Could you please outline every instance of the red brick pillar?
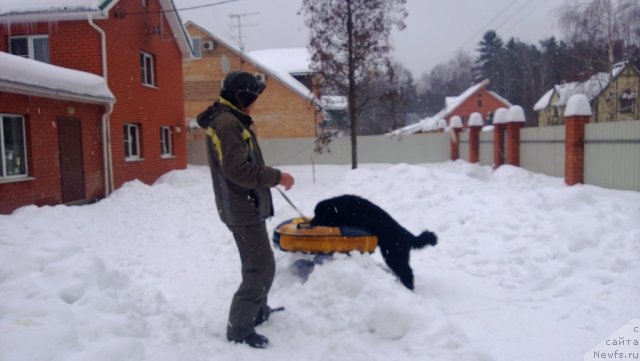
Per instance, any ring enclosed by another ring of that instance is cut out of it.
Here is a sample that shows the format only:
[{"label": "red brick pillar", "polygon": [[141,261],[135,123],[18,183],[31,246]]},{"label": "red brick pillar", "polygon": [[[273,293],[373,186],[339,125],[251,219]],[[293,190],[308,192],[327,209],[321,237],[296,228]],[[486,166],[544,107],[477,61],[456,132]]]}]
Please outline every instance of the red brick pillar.
[{"label": "red brick pillar", "polygon": [[506,164],[517,166],[521,165],[520,164],[520,129],[524,126],[525,120],[524,111],[521,106],[516,105],[509,108],[507,115],[506,134]]},{"label": "red brick pillar", "polygon": [[462,130],[463,126],[461,118],[459,116],[455,116],[450,119],[451,138],[450,142],[451,156],[452,161],[459,159],[459,145],[460,133]]},{"label": "red brick pillar", "polygon": [[586,124],[590,122],[591,110],[588,98],[582,94],[578,94],[571,97],[565,109],[565,182],[569,185],[573,185],[584,182],[584,148],[585,130]]},{"label": "red brick pillar", "polygon": [[479,163],[479,135],[482,128],[484,126],[482,116],[479,112],[475,112],[470,115],[469,120],[469,163]]},{"label": "red brick pillar", "polygon": [[504,163],[505,156],[504,151],[505,138],[504,137],[506,117],[507,115],[507,108],[500,108],[495,111],[493,119],[494,130],[493,139],[493,164],[494,168],[497,168]]}]

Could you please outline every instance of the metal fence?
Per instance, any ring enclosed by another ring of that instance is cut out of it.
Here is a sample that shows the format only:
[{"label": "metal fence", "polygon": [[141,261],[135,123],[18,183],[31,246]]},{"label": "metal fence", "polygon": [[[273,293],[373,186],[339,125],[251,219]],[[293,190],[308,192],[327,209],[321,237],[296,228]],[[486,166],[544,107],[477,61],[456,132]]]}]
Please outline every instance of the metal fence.
[{"label": "metal fence", "polygon": [[611,188],[640,191],[640,121],[622,121],[618,122],[600,123],[587,124],[585,131],[585,168],[584,179],[585,183]]},{"label": "metal fence", "polygon": [[[615,122],[587,124],[586,130],[584,159],[585,165],[584,183],[616,189],[640,191],[640,121],[620,121]],[[407,163],[411,164],[444,162],[450,159],[450,133],[431,133],[425,134],[404,135],[400,137],[378,136],[358,136],[358,163]],[[261,139],[260,144],[267,163],[274,166],[309,164],[313,162],[317,164],[351,164],[351,148],[350,137],[346,136],[332,140],[328,151],[319,154],[314,151],[314,138],[281,139]],[[531,171],[557,177],[564,177],[565,147],[565,126],[554,126],[553,127],[523,128],[520,134],[520,166]],[[480,132],[479,164],[486,165],[493,165],[493,132]],[[189,164],[207,164],[204,140],[200,138],[187,141],[188,160]],[[461,132],[459,154],[461,159],[469,160],[469,132]]]},{"label": "metal fence", "polygon": [[547,127],[523,128],[520,133],[520,166],[524,168],[535,172],[553,176],[564,177],[565,141],[565,126],[550,126]]}]

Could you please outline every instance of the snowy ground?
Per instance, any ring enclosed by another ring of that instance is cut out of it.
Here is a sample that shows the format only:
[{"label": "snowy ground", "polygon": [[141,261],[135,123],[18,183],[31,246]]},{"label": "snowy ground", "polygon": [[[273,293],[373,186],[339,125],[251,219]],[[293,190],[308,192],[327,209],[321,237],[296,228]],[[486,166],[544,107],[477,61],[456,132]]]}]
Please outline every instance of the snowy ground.
[{"label": "snowy ground", "polygon": [[[305,284],[288,269],[301,256],[276,250],[278,269],[269,304],[287,308],[257,330],[272,340],[267,351],[227,343],[224,336],[229,301],[239,282],[239,261],[233,239],[216,215],[207,167],[195,167],[167,174],[152,186],[132,181],[98,204],[79,207],[26,207],[0,219],[0,361],[219,360],[583,360],[581,356],[629,320],[640,317],[640,194],[585,186],[566,187],[561,180],[506,166],[496,170],[459,161],[426,165],[364,165],[354,172],[347,166],[316,166],[314,183],[310,166],[283,167],[298,180],[288,196],[309,216],[318,200],[345,193],[362,195],[383,207],[412,233],[430,229],[439,234],[439,245],[412,253],[417,288],[413,294],[396,281],[378,254],[341,256],[317,268]],[[268,224],[270,228],[297,214],[274,192],[276,215]]]}]

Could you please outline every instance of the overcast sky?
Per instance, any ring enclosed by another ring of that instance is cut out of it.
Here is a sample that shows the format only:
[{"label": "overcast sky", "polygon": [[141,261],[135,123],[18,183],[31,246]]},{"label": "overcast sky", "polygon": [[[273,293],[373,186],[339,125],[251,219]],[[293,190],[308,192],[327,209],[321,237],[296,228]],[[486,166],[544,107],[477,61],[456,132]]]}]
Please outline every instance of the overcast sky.
[{"label": "overcast sky", "polygon": [[[408,0],[406,7],[409,14],[405,22],[407,26],[404,30],[393,34],[393,56],[417,77],[427,72],[435,65],[446,62],[459,50],[467,51],[475,57],[475,49],[485,31],[494,29],[505,42],[513,36],[525,42],[538,44],[539,40],[553,35],[561,37],[556,12],[565,0]],[[239,0],[234,2],[191,10],[183,10],[179,12],[184,22],[191,20],[214,34],[238,41],[238,17],[232,18],[231,14],[248,14],[240,17],[244,47],[248,51],[274,48],[307,47],[308,34],[303,17],[298,14],[303,0]],[[173,0],[178,9],[216,3],[222,0]]]}]

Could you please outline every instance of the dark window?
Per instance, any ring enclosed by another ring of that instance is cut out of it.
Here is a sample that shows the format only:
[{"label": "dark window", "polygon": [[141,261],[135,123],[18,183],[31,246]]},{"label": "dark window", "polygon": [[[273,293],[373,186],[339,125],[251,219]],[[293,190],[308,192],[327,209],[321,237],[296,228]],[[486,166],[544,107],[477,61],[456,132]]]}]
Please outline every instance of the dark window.
[{"label": "dark window", "polygon": [[620,97],[620,113],[633,113],[635,107],[637,95],[629,89],[626,89],[622,94]]},{"label": "dark window", "polygon": [[140,159],[140,151],[139,136],[140,132],[139,125],[135,124],[125,124],[123,128],[124,136],[125,158],[127,160],[136,160]]},{"label": "dark window", "polygon": [[15,178],[27,176],[26,148],[25,131],[24,119],[22,116],[14,115],[0,114],[1,125],[0,130],[0,179],[5,178]]},{"label": "dark window", "polygon": [[36,60],[47,63],[50,63],[49,41],[48,36],[44,35],[37,35],[35,36],[18,36],[10,38],[10,52],[15,55]]}]

